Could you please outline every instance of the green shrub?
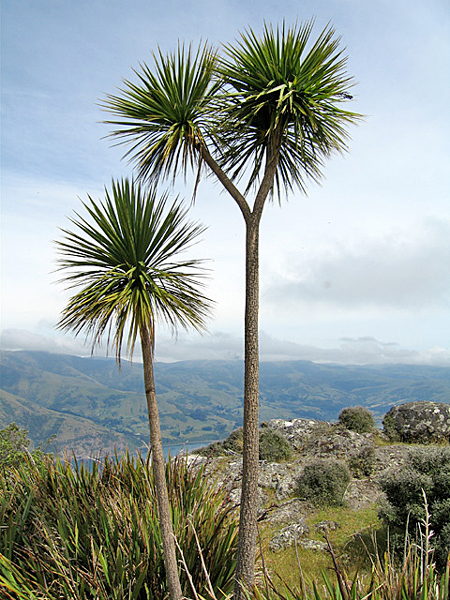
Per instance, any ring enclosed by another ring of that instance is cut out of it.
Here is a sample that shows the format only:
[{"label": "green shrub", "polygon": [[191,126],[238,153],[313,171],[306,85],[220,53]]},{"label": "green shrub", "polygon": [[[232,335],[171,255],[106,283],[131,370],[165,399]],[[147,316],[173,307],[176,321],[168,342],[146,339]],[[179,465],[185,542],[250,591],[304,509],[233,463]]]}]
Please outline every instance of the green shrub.
[{"label": "green shrub", "polygon": [[[152,472],[147,460],[126,457],[105,460],[102,466],[95,463],[91,469],[75,462],[74,467],[57,459],[41,465],[14,470],[10,479],[0,479],[0,598],[4,588],[15,592],[14,599],[61,598],[108,600],[131,598],[135,600],[159,600],[167,595],[166,583]],[[237,516],[235,508],[225,501],[225,492],[212,485],[202,471],[189,469],[185,461],[173,461],[168,464],[166,473],[175,535],[196,590],[203,597],[210,598],[209,588],[201,565],[196,536],[200,545],[213,588],[219,599],[232,592],[237,540]],[[180,569],[184,596],[192,597],[192,591],[185,570]],[[34,590],[24,595],[20,591],[29,588]]]},{"label": "green shrub", "polygon": [[[293,448],[289,441],[279,433],[264,426],[259,435],[259,443],[260,447],[259,456],[260,460],[264,460],[272,462],[280,462],[291,459],[293,452]],[[234,431],[223,441],[219,442],[215,442],[197,451],[199,455],[210,457],[227,455],[232,454],[242,454],[243,450],[243,429],[239,428]]]},{"label": "green shrub", "polygon": [[372,413],[367,409],[361,406],[346,407],[341,411],[338,418],[338,422],[350,430],[360,433],[369,433],[373,431],[375,427],[374,419]]},{"label": "green shrub", "polygon": [[225,452],[230,452],[242,454],[243,448],[243,431],[242,426],[231,433],[222,443],[223,448]]},{"label": "green shrub", "polygon": [[384,417],[382,422],[385,435],[386,435],[391,442],[397,442],[401,441],[399,433],[398,433],[395,421],[391,414],[387,413]]},{"label": "green shrub", "polygon": [[288,460],[292,457],[293,452],[293,448],[289,441],[281,434],[269,428],[265,428],[260,432],[259,445],[259,456],[260,460],[265,460],[271,462],[280,462]]},{"label": "green shrub", "polygon": [[205,447],[199,449],[195,452],[202,456],[212,457],[230,454],[242,454],[243,448],[243,430],[242,427],[232,432],[224,441],[214,442]]},{"label": "green shrub", "polygon": [[41,447],[30,452],[29,448],[31,443],[28,437],[28,430],[20,428],[13,422],[5,428],[0,430],[0,470],[7,469],[16,468],[31,459],[31,462],[42,462],[44,456]]},{"label": "green shrub", "polygon": [[426,495],[430,515],[431,527],[434,532],[432,543],[435,549],[438,565],[443,566],[450,548],[450,529],[449,525],[450,503],[450,448],[446,447],[415,448],[409,452],[405,468],[383,480],[382,487],[387,499],[387,505],[383,510],[381,514],[385,521],[402,541],[407,525],[412,536],[416,535],[426,516],[424,494]]},{"label": "green shrub", "polygon": [[371,476],[374,470],[375,458],[375,451],[372,445],[367,445],[362,447],[354,454],[350,457],[348,463],[353,476],[359,479]]},{"label": "green shrub", "polygon": [[327,505],[334,506],[343,504],[343,496],[351,479],[348,468],[342,463],[332,460],[317,460],[316,462],[306,465],[303,473],[298,482],[298,494],[319,505]]}]

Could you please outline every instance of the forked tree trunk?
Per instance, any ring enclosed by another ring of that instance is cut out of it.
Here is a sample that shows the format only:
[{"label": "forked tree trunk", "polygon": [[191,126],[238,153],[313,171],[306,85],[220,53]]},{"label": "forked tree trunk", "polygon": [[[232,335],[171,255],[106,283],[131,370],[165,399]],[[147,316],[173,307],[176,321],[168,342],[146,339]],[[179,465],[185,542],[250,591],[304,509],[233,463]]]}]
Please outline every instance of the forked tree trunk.
[{"label": "forked tree trunk", "polygon": [[262,181],[251,210],[246,198],[242,195],[203,145],[199,149],[202,157],[239,206],[246,224],[246,292],[245,315],[245,363],[243,441],[243,465],[238,548],[234,600],[243,600],[243,586],[250,588],[254,585],[257,533],[258,484],[259,464],[259,228],[265,202],[273,185],[279,158],[284,124],[280,123],[272,134],[271,141],[267,149],[267,160]]},{"label": "forked tree trunk", "polygon": [[183,598],[179,577],[171,515],[168,494],[165,470],[165,461],[163,452],[160,425],[153,371],[153,353],[148,330],[142,327],[140,332],[141,336],[145,389],[148,411],[152,457],[152,467],[154,476],[157,501],[158,516],[163,548],[164,562],[170,600],[179,600]]},{"label": "forked tree trunk", "polygon": [[259,450],[259,334],[258,330],[259,300],[259,218],[254,215],[246,221],[246,292],[245,315],[245,368],[243,438],[243,465],[239,531],[239,538],[234,595],[235,600],[240,600],[243,596],[242,585],[250,589],[254,583],[255,561],[257,538],[258,478]]}]

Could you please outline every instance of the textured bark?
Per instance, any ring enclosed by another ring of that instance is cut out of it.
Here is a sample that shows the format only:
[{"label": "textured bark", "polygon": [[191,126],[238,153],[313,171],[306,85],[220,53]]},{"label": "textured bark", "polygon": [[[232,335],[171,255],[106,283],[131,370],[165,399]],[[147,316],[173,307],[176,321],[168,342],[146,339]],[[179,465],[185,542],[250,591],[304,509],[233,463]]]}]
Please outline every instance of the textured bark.
[{"label": "textured bark", "polygon": [[[244,387],[243,444],[243,466],[238,546],[234,600],[244,599],[243,586],[249,590],[254,584],[257,535],[258,485],[259,465],[259,229],[265,203],[273,184],[278,162],[281,133],[278,133],[272,140],[268,153],[265,171],[250,214],[242,210],[246,225],[246,291],[245,314],[245,364]],[[236,202],[240,205],[236,197]]]},{"label": "textured bark", "polygon": [[246,294],[245,317],[245,366],[243,440],[243,467],[239,530],[239,539],[236,572],[236,580],[234,594],[235,600],[243,597],[242,584],[249,589],[254,583],[255,560],[257,536],[257,514],[259,455],[259,343],[258,326],[259,304],[259,219],[254,216],[247,221],[246,236]]},{"label": "textured bark", "polygon": [[273,185],[279,158],[282,136],[282,123],[272,135],[267,150],[267,159],[260,185],[251,210],[248,200],[243,196],[204,146],[199,147],[200,155],[235,201],[241,210],[246,226],[246,293],[245,316],[245,362],[243,436],[243,468],[236,575],[234,594],[235,600],[243,600],[243,586],[250,589],[254,584],[257,537],[258,480],[259,468],[259,229],[265,203]]},{"label": "textured bark", "polygon": [[152,467],[154,476],[157,500],[158,516],[161,534],[167,582],[170,600],[179,600],[183,598],[179,577],[171,515],[167,487],[165,471],[165,461],[163,453],[160,425],[153,371],[153,354],[148,329],[141,327],[141,335],[142,351],[144,372],[145,392],[147,403],[150,431],[150,437],[152,456]]}]

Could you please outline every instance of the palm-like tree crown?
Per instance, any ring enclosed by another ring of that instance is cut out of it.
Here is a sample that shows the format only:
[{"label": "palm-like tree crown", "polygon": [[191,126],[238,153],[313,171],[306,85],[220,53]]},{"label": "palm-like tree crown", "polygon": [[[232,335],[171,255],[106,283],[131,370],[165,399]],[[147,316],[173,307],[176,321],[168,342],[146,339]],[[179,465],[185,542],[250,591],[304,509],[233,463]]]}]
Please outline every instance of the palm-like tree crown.
[{"label": "palm-like tree crown", "polygon": [[97,203],[89,197],[89,202],[83,204],[88,216],[77,215],[70,220],[75,227],[73,231],[63,229],[64,238],[57,242],[59,253],[59,269],[67,273],[63,281],[71,288],[81,288],[69,301],[58,324],[59,329],[72,330],[77,334],[83,332],[91,339],[93,347],[100,342],[103,334],[108,331],[107,344],[115,347],[117,359],[120,359],[124,335],[127,335],[127,351],[132,355],[140,328],[147,328],[153,343],[156,319],[160,318],[174,328],[180,325],[185,328],[191,326],[198,330],[203,330],[212,303],[201,293],[203,272],[200,260],[175,260],[175,256],[193,244],[205,228],[186,220],[186,212],[176,200],[166,211],[166,194],[158,199],[154,190],[145,191],[141,186],[127,180],[112,183],[111,193],[105,190],[105,201]]},{"label": "palm-like tree crown", "polygon": [[360,115],[343,109],[341,105],[352,97],[348,94],[353,79],[345,75],[346,58],[338,49],[340,41],[332,28],[326,27],[309,49],[313,25],[311,21],[303,25],[286,28],[284,23],[276,29],[266,24],[260,38],[251,30],[242,34],[239,42],[225,47],[225,57],[220,61],[219,70],[227,83],[227,89],[231,90],[224,102],[223,119],[228,126],[227,133],[228,148],[225,154],[227,167],[237,176],[249,170],[248,188],[259,181],[265,165],[273,156],[278,162],[274,185],[279,189],[284,187],[287,191],[297,186],[304,190],[305,178],[319,179],[324,158],[336,150],[342,153],[346,148],[347,133],[346,125],[358,119]]},{"label": "palm-like tree crown", "polygon": [[345,152],[348,135],[345,126],[358,120],[361,116],[342,107],[349,99],[353,80],[345,72],[347,59],[339,49],[340,40],[331,27],[325,28],[314,43],[310,42],[313,26],[311,22],[287,28],[284,24],[275,30],[267,23],[260,38],[251,30],[244,32],[238,41],[225,47],[222,57],[206,46],[200,47],[196,54],[180,45],[177,52],[166,56],[160,53],[154,56],[155,64],[153,72],[144,62],[137,73],[138,83],[126,82],[119,95],[108,95],[102,106],[117,117],[106,122],[116,127],[111,135],[130,146],[127,155],[138,167],[139,177],[153,181],[182,172],[201,163],[202,151],[210,154],[230,178],[248,177],[246,191],[260,181],[268,162],[274,158],[277,163],[273,189],[288,191],[296,186],[305,191],[306,179],[320,180],[324,159],[334,151]]},{"label": "palm-like tree crown", "polygon": [[159,52],[153,55],[155,66],[154,72],[144,62],[140,66],[140,70],[135,72],[139,80],[136,84],[126,80],[120,96],[108,95],[104,105],[107,110],[120,117],[120,120],[106,121],[118,127],[113,134],[126,143],[131,142],[131,148],[126,154],[137,167],[139,177],[151,181],[172,175],[174,179],[180,170],[185,174],[192,167],[198,164],[197,150],[211,134],[211,111],[222,82],[214,78],[216,53],[206,45],[199,48],[195,54],[190,46],[186,49],[183,45],[179,45],[177,51],[166,56]]}]

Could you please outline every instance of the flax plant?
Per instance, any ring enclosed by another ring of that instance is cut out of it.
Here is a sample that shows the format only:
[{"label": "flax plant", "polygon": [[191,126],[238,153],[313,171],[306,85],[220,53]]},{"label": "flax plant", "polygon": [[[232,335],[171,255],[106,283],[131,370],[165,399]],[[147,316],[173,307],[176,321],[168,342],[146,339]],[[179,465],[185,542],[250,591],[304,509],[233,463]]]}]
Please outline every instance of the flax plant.
[{"label": "flax plant", "polygon": [[[159,600],[167,596],[168,590],[156,501],[155,479],[148,459],[127,456],[105,459],[102,465],[96,463],[89,469],[83,463],[49,462],[46,468],[31,467],[13,472],[9,482],[2,481],[0,487],[0,597],[17,600],[45,598],[49,600],[65,598],[76,600]],[[174,517],[174,534],[183,554],[187,571],[180,572],[183,595],[188,597],[191,592],[188,574],[198,594],[207,600],[224,600],[233,588],[237,535],[237,514],[235,508],[224,500],[224,493],[206,478],[202,469],[191,470],[185,461],[169,461],[166,467],[169,497]],[[207,579],[202,568],[196,539],[197,537],[215,596],[211,596]]]}]

